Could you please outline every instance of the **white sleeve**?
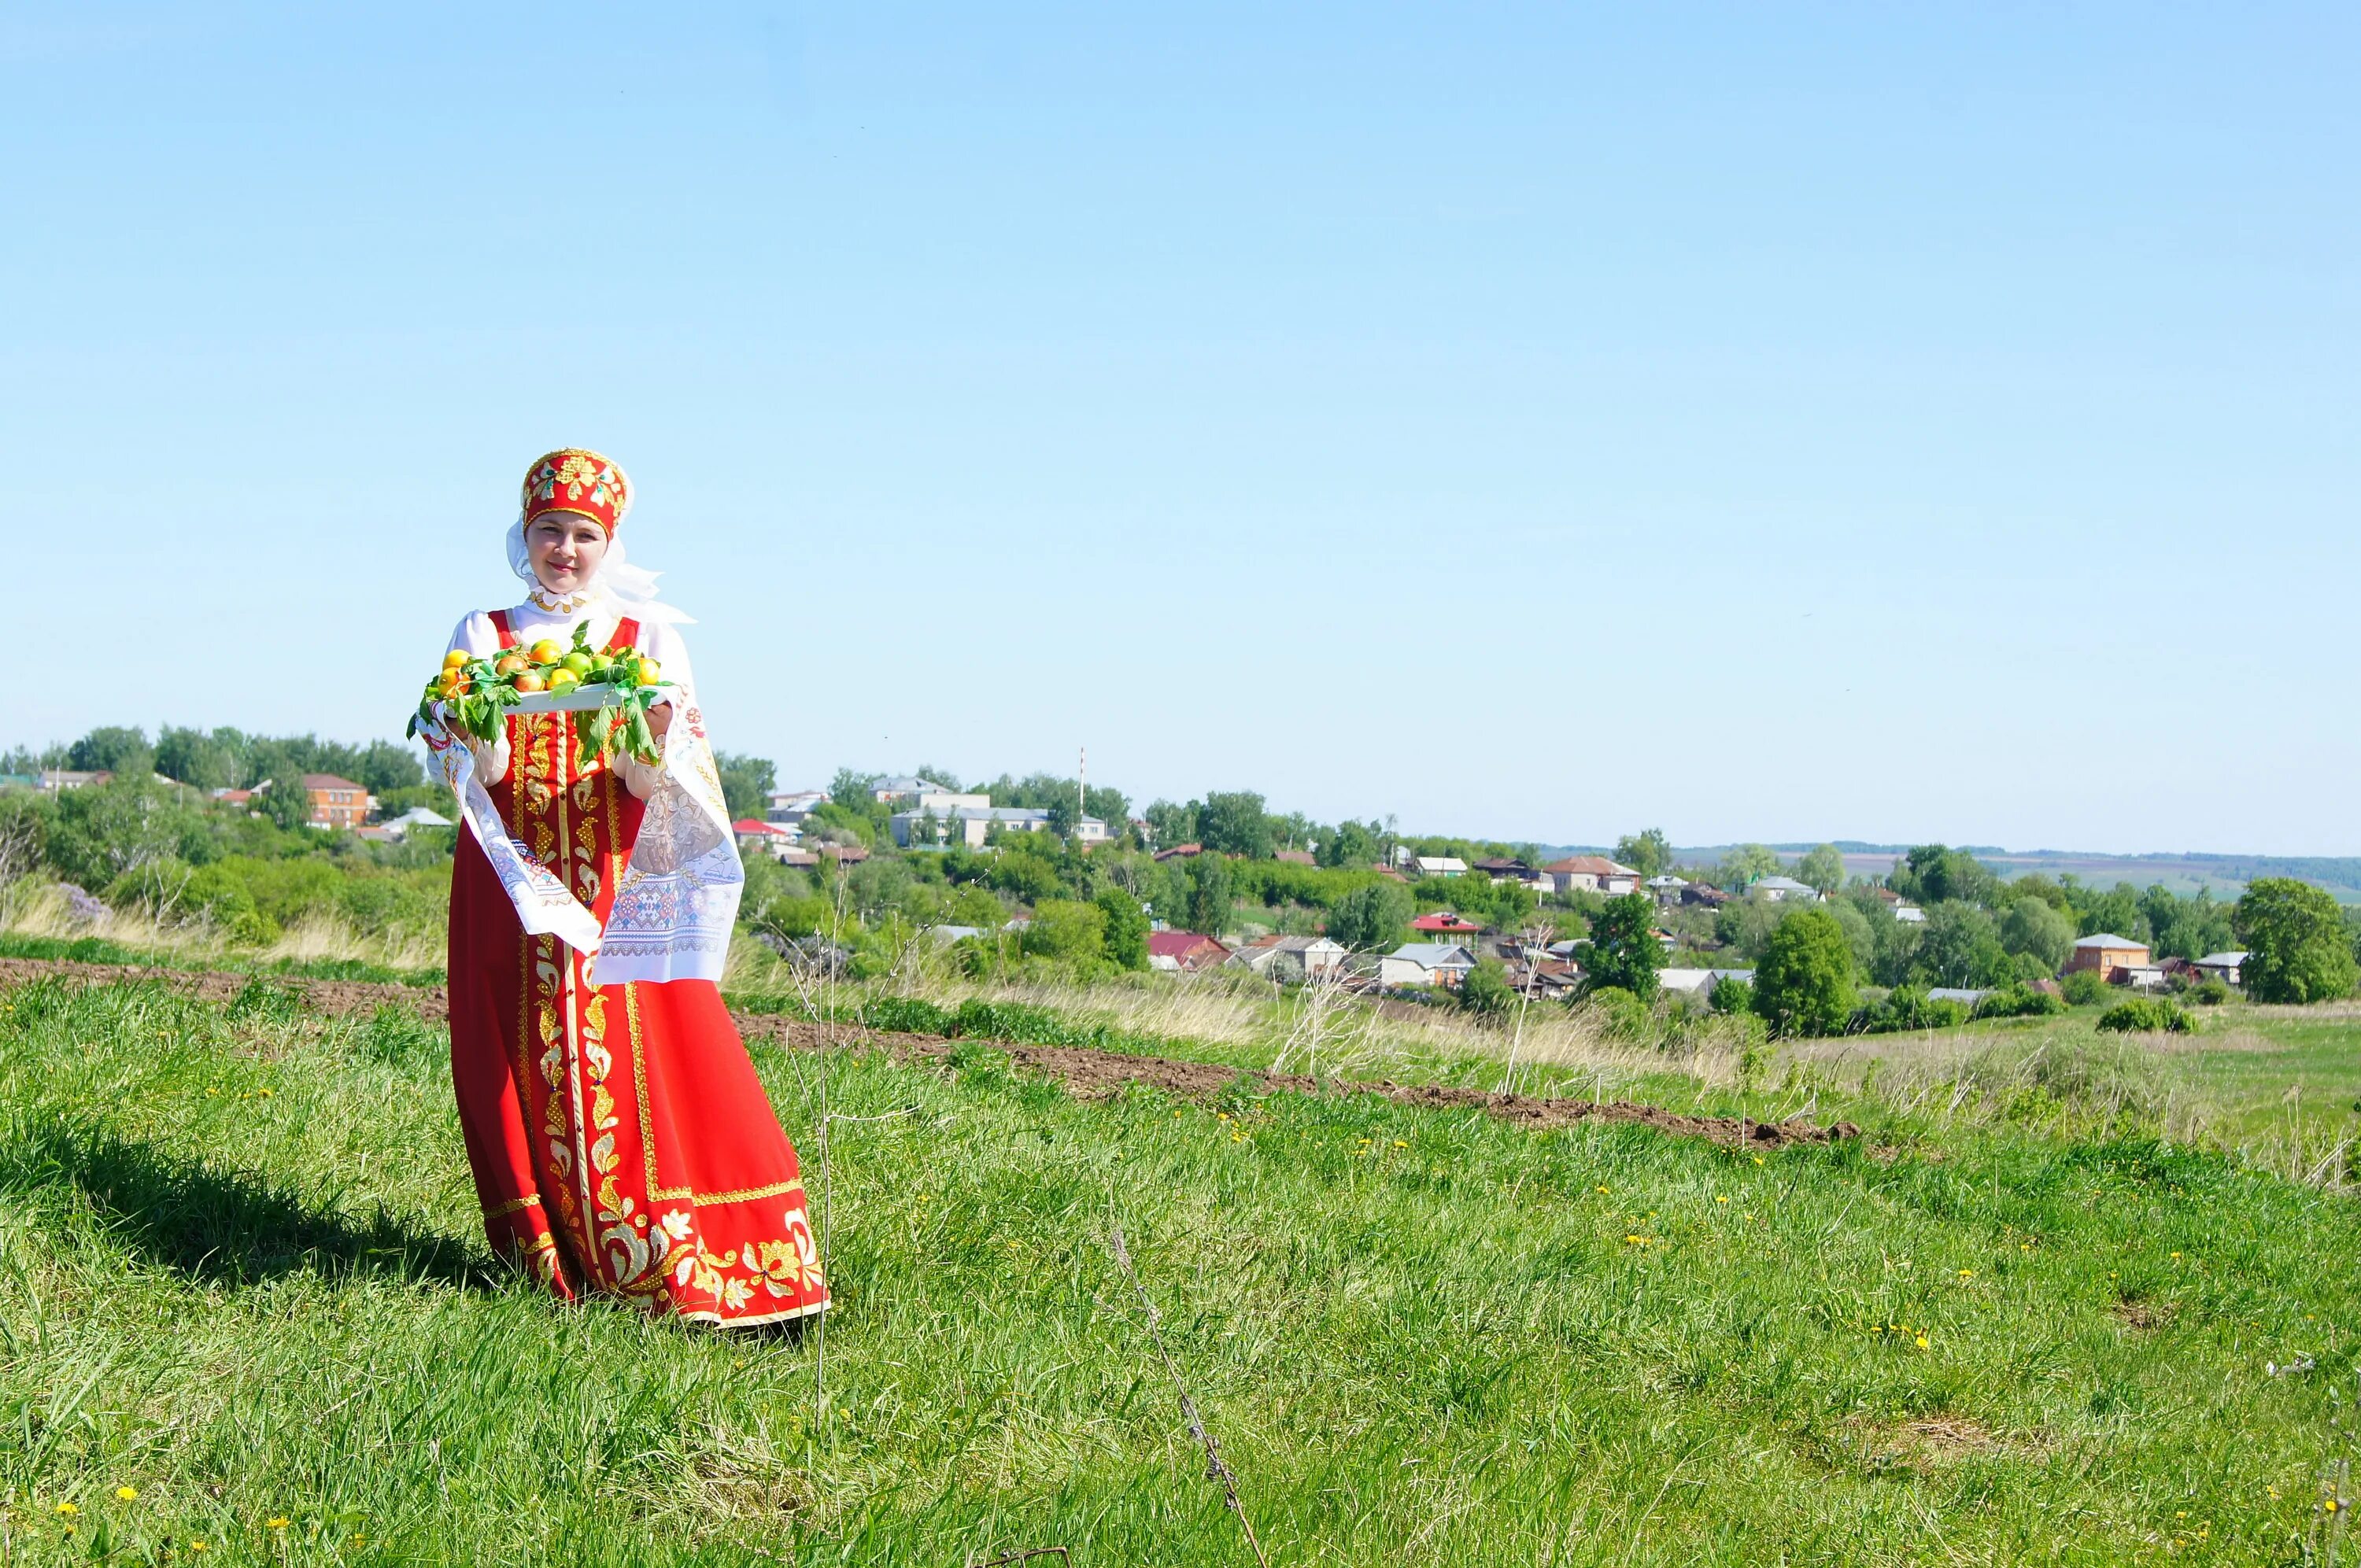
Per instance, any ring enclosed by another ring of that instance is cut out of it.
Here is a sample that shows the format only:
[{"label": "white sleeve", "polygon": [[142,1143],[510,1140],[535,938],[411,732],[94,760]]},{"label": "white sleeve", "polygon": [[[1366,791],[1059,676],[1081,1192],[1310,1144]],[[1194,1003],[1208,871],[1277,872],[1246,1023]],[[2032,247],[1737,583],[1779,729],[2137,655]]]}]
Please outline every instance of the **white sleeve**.
[{"label": "white sleeve", "polygon": [[[511,749],[504,722],[498,740],[488,742],[464,732],[460,738],[471,752],[478,780],[488,788],[504,779],[511,763]],[[464,619],[456,628],[446,651],[464,651],[473,656],[489,657],[500,650],[500,637],[488,613],[478,611]]]},{"label": "white sleeve", "polygon": [[[642,623],[636,647],[659,664],[659,678],[678,689],[671,699],[674,724],[683,722],[686,709],[695,705],[694,688],[685,643],[675,630],[666,622]],[[671,734],[670,729],[658,741],[658,762],[653,764],[643,763],[620,749],[614,753],[614,768],[632,795],[643,801],[653,793],[663,775],[669,751]]]}]

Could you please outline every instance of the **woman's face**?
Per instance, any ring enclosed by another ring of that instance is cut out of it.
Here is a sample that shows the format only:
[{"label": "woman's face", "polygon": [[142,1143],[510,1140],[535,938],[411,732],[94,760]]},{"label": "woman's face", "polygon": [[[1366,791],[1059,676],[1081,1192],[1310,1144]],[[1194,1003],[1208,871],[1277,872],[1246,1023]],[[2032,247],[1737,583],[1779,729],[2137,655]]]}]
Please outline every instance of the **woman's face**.
[{"label": "woman's face", "polygon": [[552,594],[566,595],[586,587],[596,574],[609,545],[603,526],[584,515],[561,510],[547,512],[535,519],[527,530],[526,540],[532,566],[540,584]]}]

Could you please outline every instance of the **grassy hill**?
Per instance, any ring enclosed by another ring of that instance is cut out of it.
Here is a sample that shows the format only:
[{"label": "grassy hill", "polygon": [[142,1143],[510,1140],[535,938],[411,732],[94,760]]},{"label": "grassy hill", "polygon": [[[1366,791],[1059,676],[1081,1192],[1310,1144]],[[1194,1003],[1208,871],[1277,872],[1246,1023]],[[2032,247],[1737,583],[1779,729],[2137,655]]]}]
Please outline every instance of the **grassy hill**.
[{"label": "grassy hill", "polygon": [[[933,1064],[758,1047],[756,1061],[824,1203],[839,1305],[822,1343],[686,1332],[611,1310],[560,1310],[484,1258],[437,1031],[401,1010],[326,1018],[260,983],[224,1003],[137,981],[88,987],[42,981],[0,995],[0,1414],[9,1560],[291,1563],[974,1563],[1052,1545],[1083,1564],[1250,1563],[1109,1243],[1117,1224],[1271,1563],[2288,1563],[2319,1532],[2322,1466],[2351,1450],[2361,1221],[2351,1201],[2158,1139],[2157,1126],[2060,1079],[1980,1125],[1876,1096],[1846,1101],[1863,1138],[1757,1153],[1621,1124],[1531,1131],[1476,1113],[1420,1111],[1374,1096],[1126,1094],[1079,1102],[972,1041]],[[817,1132],[832,1111],[825,1181]]]}]

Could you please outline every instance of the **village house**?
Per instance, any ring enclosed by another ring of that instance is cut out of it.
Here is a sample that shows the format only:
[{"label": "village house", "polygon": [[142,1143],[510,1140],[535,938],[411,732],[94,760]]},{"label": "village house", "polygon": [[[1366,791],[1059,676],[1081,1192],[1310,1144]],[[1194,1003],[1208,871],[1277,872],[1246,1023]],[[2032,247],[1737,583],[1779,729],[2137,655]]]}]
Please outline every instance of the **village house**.
[{"label": "village house", "polygon": [[1679,891],[1679,901],[1683,905],[1716,908],[1730,903],[1733,895],[1723,890],[1703,883],[1691,883]]},{"label": "village house", "polygon": [[[965,806],[941,811],[926,808],[895,813],[888,821],[897,846],[958,844],[972,849],[983,847],[993,830],[1033,832],[1050,828],[1050,812],[1033,807],[995,807]],[[1098,818],[1081,817],[1074,820],[1073,841],[1082,845],[1103,842],[1107,837],[1105,824]]]},{"label": "village house", "polygon": [[1379,959],[1378,981],[1385,986],[1436,986],[1454,990],[1477,963],[1468,948],[1455,944],[1409,943]]},{"label": "village house", "polygon": [[2132,970],[2153,968],[2148,946],[2108,932],[2086,936],[2077,940],[2062,972],[2070,974],[2085,970],[2094,972],[2112,984],[2129,983]]},{"label": "village house", "polygon": [[1579,965],[1570,961],[1537,956],[1529,962],[1522,959],[1508,963],[1506,979],[1513,990],[1532,1000],[1568,1002],[1580,992],[1583,976]]},{"label": "village house", "polygon": [[1820,902],[1822,896],[1817,889],[1797,880],[1782,875],[1761,877],[1747,889],[1749,896],[1767,902]]},{"label": "village house", "polygon": [[418,806],[387,820],[379,825],[387,838],[399,841],[412,829],[417,828],[445,828],[454,826],[452,821],[423,806]]},{"label": "village house", "polygon": [[1195,841],[1190,841],[1153,851],[1152,859],[1159,862],[1178,859],[1192,859],[1202,853],[1202,845]]},{"label": "village house", "polygon": [[1438,941],[1452,937],[1470,941],[1480,936],[1485,928],[1480,923],[1470,920],[1453,911],[1438,911],[1418,917],[1411,922],[1412,929],[1427,941]]},{"label": "village house", "polygon": [[898,776],[879,780],[872,788],[873,796],[879,804],[898,805],[910,811],[931,810],[939,817],[961,808],[983,808],[991,806],[990,795],[959,791],[950,786],[916,776]]},{"label": "village house", "polygon": [[1457,877],[1467,874],[1469,868],[1464,861],[1455,856],[1413,856],[1412,868],[1420,876]]},{"label": "village house", "polygon": [[362,784],[330,773],[305,773],[302,780],[310,803],[309,826],[326,828],[357,828],[365,822],[375,803]]},{"label": "village house", "polygon": [[1342,970],[1349,956],[1347,948],[1323,936],[1291,936],[1271,935],[1254,939],[1235,950],[1228,960],[1274,981],[1319,979]]},{"label": "village house", "polygon": [[1547,881],[1547,891],[1561,894],[1576,892],[1591,892],[1617,897],[1636,892],[1642,880],[1639,872],[1600,855],[1580,855],[1552,861],[1541,869]]},{"label": "village house", "polygon": [[1643,889],[1653,896],[1660,906],[1669,907],[1680,903],[1683,892],[1690,885],[1686,879],[1667,873],[1649,878],[1642,884]]},{"label": "village house", "polygon": [[1531,886],[1539,886],[1543,873],[1521,859],[1506,858],[1489,858],[1474,862],[1473,871],[1487,877],[1497,885],[1511,883]]},{"label": "village house", "polygon": [[798,836],[795,830],[782,825],[748,817],[732,822],[732,834],[741,853],[758,852],[779,858],[795,845]]},{"label": "village house", "polygon": [[1150,969],[1169,972],[1190,973],[1213,968],[1227,960],[1231,949],[1211,936],[1181,930],[1150,931],[1148,939],[1148,957]]},{"label": "village house", "polygon": [[2245,949],[2213,953],[2193,960],[2191,967],[2200,979],[2217,979],[2234,986],[2241,984],[2243,965],[2249,955]]}]

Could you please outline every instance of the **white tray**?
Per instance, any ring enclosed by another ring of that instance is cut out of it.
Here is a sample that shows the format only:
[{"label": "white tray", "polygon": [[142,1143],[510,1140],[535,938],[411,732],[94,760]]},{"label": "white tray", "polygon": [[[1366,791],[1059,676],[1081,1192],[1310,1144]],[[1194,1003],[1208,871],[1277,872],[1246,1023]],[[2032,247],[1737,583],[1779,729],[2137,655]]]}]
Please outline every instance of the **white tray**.
[{"label": "white tray", "polygon": [[[586,711],[620,704],[627,688],[611,685],[583,685],[561,696],[546,693],[526,694],[508,712],[522,714]],[[657,687],[642,690],[662,690]]]}]

